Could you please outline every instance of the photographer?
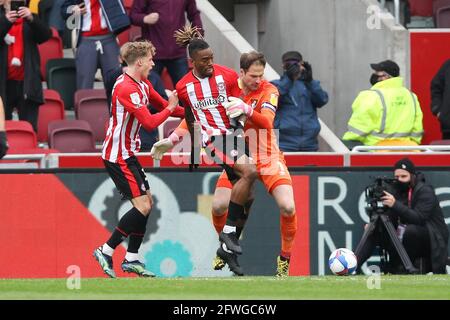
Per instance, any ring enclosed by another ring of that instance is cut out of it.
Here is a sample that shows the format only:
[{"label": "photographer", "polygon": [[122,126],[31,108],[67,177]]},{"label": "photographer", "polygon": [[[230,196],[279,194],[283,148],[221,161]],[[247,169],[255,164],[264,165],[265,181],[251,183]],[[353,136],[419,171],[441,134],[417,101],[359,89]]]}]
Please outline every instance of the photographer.
[{"label": "photographer", "polygon": [[[426,183],[424,175],[420,172],[416,172],[414,164],[407,157],[396,163],[394,167],[394,175],[397,182],[395,186],[396,191],[395,195],[385,191],[381,199],[383,204],[390,219],[396,227],[398,236],[415,267],[423,273],[445,274],[448,251],[447,247],[449,234],[439,202],[432,186]],[[401,263],[397,253],[390,242],[387,235],[383,234],[380,239],[375,236],[371,236],[357,256],[359,267],[363,264],[371,254],[376,242],[385,248],[390,253],[390,265],[392,273],[402,273]],[[419,266],[419,258],[423,258],[424,265]]]},{"label": "photographer", "polygon": [[280,149],[285,152],[308,151],[318,151],[318,135],[321,129],[317,114],[317,108],[323,107],[328,101],[328,94],[322,88],[319,81],[313,79],[313,74],[311,65],[303,59],[302,55],[296,51],[289,51],[282,55],[283,68],[284,72],[281,78],[272,82],[276,86],[279,91],[279,101],[274,123],[274,128],[279,130],[279,141]]}]

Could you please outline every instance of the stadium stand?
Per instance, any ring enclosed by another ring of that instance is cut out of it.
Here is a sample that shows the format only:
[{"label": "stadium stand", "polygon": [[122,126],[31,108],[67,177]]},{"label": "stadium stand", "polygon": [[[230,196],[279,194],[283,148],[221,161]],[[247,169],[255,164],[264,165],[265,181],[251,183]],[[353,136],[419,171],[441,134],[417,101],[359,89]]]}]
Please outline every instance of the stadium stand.
[{"label": "stadium stand", "polygon": [[67,153],[92,152],[98,151],[95,147],[94,136],[93,132],[88,122],[83,120],[59,120],[50,122],[48,127],[49,143],[50,148],[59,150],[60,152]]},{"label": "stadium stand", "polygon": [[93,96],[88,96],[81,98],[75,106],[76,119],[80,120],[84,120],[88,122],[93,130],[94,136],[96,142],[102,143],[105,137],[106,130],[109,118],[109,110],[106,96],[105,93],[103,97]]},{"label": "stadium stand", "polygon": [[167,120],[163,125],[163,138],[167,138],[178,126],[180,124],[181,120],[177,119],[178,120]]},{"label": "stadium stand", "polygon": [[44,104],[40,106],[39,110],[38,123],[38,127],[37,138],[39,142],[48,142],[48,125],[51,121],[58,120],[63,120],[65,117],[64,103],[61,98],[58,92],[50,89],[44,89]]},{"label": "stadium stand", "polygon": [[10,145],[9,153],[22,153],[22,150],[29,149],[33,149],[38,147],[37,142],[37,136],[29,122],[25,121],[17,120],[19,121],[11,120],[7,120],[5,123],[5,127],[8,139],[9,147]]},{"label": "stadium stand", "polygon": [[52,37],[47,41],[37,46],[39,50],[40,55],[41,71],[41,77],[44,82],[47,78],[46,75],[46,65],[48,60],[55,59],[59,59],[63,58],[63,45],[62,40],[59,36],[58,31],[52,27]]},{"label": "stadium stand", "polygon": [[434,0],[433,5],[433,12],[435,20],[436,27],[439,28],[450,28],[450,1],[448,0]]},{"label": "stadium stand", "polygon": [[59,92],[64,102],[65,108],[71,110],[74,108],[74,94],[76,90],[76,72],[75,59],[71,58],[63,58],[59,59],[54,59],[48,60],[46,67],[47,83],[47,88],[55,90]]}]

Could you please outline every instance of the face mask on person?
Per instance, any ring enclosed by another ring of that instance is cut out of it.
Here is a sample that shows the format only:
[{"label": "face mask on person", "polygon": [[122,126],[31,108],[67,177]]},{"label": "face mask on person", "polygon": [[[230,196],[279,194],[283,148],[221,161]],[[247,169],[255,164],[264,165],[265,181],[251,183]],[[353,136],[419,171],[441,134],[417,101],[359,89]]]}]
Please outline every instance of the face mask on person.
[{"label": "face mask on person", "polygon": [[379,82],[379,77],[378,75],[374,73],[374,74],[371,75],[370,80],[369,80],[372,86]]},{"label": "face mask on person", "polygon": [[410,187],[410,182],[405,182],[397,181],[397,186],[399,191],[403,193],[408,191]]}]

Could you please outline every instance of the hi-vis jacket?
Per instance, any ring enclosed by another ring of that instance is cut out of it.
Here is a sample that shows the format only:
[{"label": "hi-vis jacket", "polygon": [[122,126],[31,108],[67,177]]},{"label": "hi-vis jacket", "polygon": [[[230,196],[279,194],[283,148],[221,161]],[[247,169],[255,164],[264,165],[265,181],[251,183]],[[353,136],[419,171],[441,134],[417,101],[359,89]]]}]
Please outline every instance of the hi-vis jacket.
[{"label": "hi-vis jacket", "polygon": [[395,77],[377,83],[371,89],[360,92],[352,106],[353,113],[348,123],[348,131],[343,135],[343,140],[355,140],[360,141],[365,145],[374,145],[383,140],[397,140],[412,141],[420,144],[423,134],[423,128],[422,121],[423,115],[416,95],[403,86],[403,78],[399,77]]}]

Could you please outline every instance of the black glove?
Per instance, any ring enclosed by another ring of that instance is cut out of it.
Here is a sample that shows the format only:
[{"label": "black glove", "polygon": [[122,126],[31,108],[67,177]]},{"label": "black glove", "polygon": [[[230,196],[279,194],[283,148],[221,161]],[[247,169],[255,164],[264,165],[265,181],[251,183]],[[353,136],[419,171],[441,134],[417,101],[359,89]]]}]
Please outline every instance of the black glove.
[{"label": "black glove", "polygon": [[313,80],[312,69],[311,65],[307,62],[304,62],[303,64],[304,70],[302,74],[302,79],[303,81],[308,83],[312,81]]},{"label": "black glove", "polygon": [[0,132],[0,160],[7,152],[9,147],[7,142],[6,133],[7,132],[1,131]]},{"label": "black glove", "polygon": [[293,63],[286,66],[286,73],[290,80],[294,81],[300,78],[301,72],[300,65],[297,63]]}]

